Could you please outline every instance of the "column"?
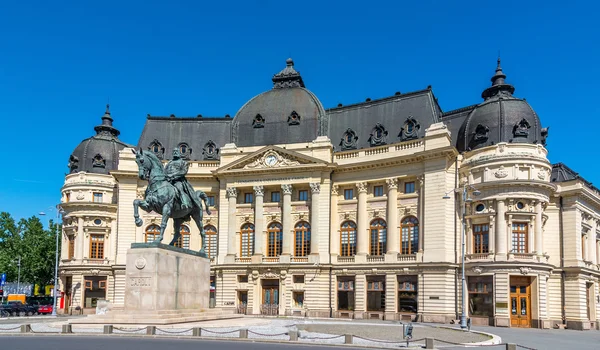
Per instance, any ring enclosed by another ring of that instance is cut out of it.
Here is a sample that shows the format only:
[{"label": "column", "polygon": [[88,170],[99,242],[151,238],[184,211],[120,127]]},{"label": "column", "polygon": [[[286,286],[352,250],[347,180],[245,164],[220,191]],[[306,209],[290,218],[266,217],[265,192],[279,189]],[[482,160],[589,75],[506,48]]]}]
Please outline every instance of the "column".
[{"label": "column", "polygon": [[588,236],[588,260],[592,262],[593,264],[597,264],[596,253],[596,247],[597,243],[596,240],[596,236],[597,224],[595,219],[592,219],[592,229],[589,231]]},{"label": "column", "polygon": [[543,210],[541,201],[537,201],[535,204],[535,214],[536,212],[535,221],[535,250],[540,257],[543,253],[543,237],[542,216]]},{"label": "column", "polygon": [[339,192],[338,194],[339,187],[336,185],[332,185],[331,190],[331,195],[330,218],[330,249],[331,255],[335,256],[339,256],[340,252],[340,226],[338,218],[338,207],[337,209]]},{"label": "column", "polygon": [[227,248],[227,262],[234,262],[237,251],[236,246],[236,233],[237,229],[236,214],[237,198],[238,192],[235,187],[228,187],[226,190],[226,194],[228,201],[228,225]]},{"label": "column", "polygon": [[318,216],[319,208],[319,201],[320,187],[320,183],[310,183],[311,193],[310,223],[311,229],[311,234],[310,247],[311,255],[318,257],[319,253],[319,244],[318,246],[319,236],[318,230],[319,222],[319,214]]},{"label": "column", "polygon": [[496,256],[496,260],[506,260],[507,246],[507,234],[505,213],[506,211],[505,200],[497,200],[497,209],[495,226],[496,230],[495,234]]},{"label": "column", "polygon": [[293,225],[291,213],[291,197],[293,188],[291,184],[283,184],[281,186],[283,194],[282,211],[283,242],[282,243],[282,255],[293,255]]},{"label": "column", "polygon": [[397,198],[397,179],[393,178],[391,179],[387,179],[386,182],[388,191],[387,198],[387,251],[389,254],[396,255],[399,253],[399,240],[398,221]]},{"label": "column", "polygon": [[357,222],[357,255],[361,255],[366,256],[369,252],[368,248],[369,242],[368,227],[367,204],[367,182],[360,182],[356,184],[358,192]]},{"label": "column", "polygon": [[264,186],[254,186],[254,218],[255,233],[254,242],[254,256],[263,256],[265,242],[264,241],[264,223],[263,212]]},{"label": "column", "polygon": [[75,243],[77,252],[75,258],[80,260],[84,258],[87,254],[85,254],[84,250],[85,240],[85,236],[83,226],[84,228],[84,221],[83,217],[79,217],[78,219],[77,217],[78,222],[77,235]]}]

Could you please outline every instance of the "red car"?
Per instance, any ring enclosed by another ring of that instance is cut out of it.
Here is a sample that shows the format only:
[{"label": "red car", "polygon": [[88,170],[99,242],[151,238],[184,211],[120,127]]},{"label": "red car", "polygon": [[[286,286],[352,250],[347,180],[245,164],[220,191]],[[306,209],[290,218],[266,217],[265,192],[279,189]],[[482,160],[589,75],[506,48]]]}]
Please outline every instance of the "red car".
[{"label": "red car", "polygon": [[53,310],[53,306],[51,305],[40,305],[38,309],[38,313],[43,314],[51,314]]}]

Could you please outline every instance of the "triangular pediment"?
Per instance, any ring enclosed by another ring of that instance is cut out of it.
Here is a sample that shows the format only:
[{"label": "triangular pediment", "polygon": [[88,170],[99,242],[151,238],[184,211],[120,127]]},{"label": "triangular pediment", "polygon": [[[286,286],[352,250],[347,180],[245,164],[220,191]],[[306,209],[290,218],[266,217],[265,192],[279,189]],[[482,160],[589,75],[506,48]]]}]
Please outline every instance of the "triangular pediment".
[{"label": "triangular pediment", "polygon": [[267,146],[235,161],[216,170],[216,173],[262,170],[283,170],[286,168],[310,167],[319,166],[328,166],[329,163],[320,159],[304,155],[298,152],[284,149],[276,146]]}]

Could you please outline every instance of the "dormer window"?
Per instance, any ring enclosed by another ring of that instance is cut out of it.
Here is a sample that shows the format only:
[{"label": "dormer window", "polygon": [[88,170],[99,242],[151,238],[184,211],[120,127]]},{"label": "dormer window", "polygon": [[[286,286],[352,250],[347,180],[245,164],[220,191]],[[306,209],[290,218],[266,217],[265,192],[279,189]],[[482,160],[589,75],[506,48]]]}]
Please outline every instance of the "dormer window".
[{"label": "dormer window", "polygon": [[259,114],[257,114],[254,119],[252,124],[254,128],[264,128],[265,119]]},{"label": "dormer window", "polygon": [[189,159],[191,155],[192,151],[192,150],[187,143],[180,143],[178,146],[178,148],[182,158],[187,159]]},{"label": "dormer window", "polygon": [[528,121],[524,118],[522,120],[515,125],[514,125],[513,129],[513,133],[514,137],[527,137],[529,134],[529,130],[528,130],[531,126]]},{"label": "dormer window", "polygon": [[300,116],[296,111],[292,111],[292,112],[288,118],[288,125],[299,125],[300,123]]},{"label": "dormer window", "polygon": [[159,159],[162,159],[164,154],[164,150],[165,150],[161,143],[157,140],[155,138],[150,144],[148,148],[148,150],[155,154]]},{"label": "dormer window", "polygon": [[388,134],[388,132],[385,128],[384,126],[379,123],[377,123],[373,129],[370,135],[369,142],[371,146],[376,146],[385,145],[386,143],[386,138]]},{"label": "dormer window", "polygon": [[104,158],[99,154],[96,154],[93,159],[92,166],[95,168],[105,168],[106,164],[106,162]]},{"label": "dormer window", "polygon": [[410,116],[406,119],[406,120],[398,136],[400,137],[401,141],[404,141],[418,138],[418,132],[420,128],[420,125],[417,120]]},{"label": "dormer window", "polygon": [[356,134],[352,129],[348,128],[344,134],[343,135],[340,143],[341,149],[342,151],[346,150],[355,149],[357,148],[357,142],[358,138]]},{"label": "dormer window", "polygon": [[204,160],[214,160],[218,159],[218,156],[219,150],[216,144],[211,140],[209,140],[205,145],[203,149],[203,156]]},{"label": "dormer window", "polygon": [[69,166],[70,173],[74,173],[77,172],[79,165],[79,159],[77,156],[71,155],[69,159],[68,168]]}]

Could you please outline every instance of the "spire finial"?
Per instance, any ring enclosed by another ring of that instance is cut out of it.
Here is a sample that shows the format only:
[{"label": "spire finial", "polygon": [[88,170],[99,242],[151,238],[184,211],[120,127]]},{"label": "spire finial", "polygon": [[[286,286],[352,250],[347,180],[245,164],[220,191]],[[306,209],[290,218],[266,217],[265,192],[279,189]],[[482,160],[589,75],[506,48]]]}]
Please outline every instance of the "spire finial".
[{"label": "spire finial", "polygon": [[496,95],[500,92],[505,92],[509,95],[513,95],[511,94],[514,93],[514,87],[511,85],[505,82],[506,75],[504,74],[501,66],[501,62],[500,53],[498,53],[497,64],[495,71],[495,73],[491,78],[492,85],[488,88],[482,93],[482,98],[486,99]]},{"label": "spire finial", "polygon": [[110,114],[110,105],[108,102],[106,105],[106,109],[105,114]]},{"label": "spire finial", "polygon": [[292,58],[288,58],[286,61],[286,67],[281,71],[273,76],[272,80],[274,84],[274,89],[282,88],[305,87],[301,77],[299,73],[294,68],[294,63]]}]

